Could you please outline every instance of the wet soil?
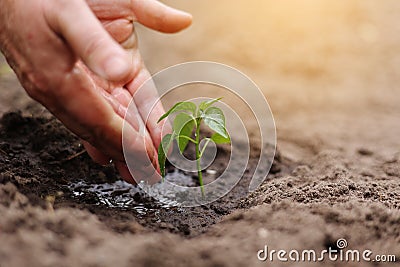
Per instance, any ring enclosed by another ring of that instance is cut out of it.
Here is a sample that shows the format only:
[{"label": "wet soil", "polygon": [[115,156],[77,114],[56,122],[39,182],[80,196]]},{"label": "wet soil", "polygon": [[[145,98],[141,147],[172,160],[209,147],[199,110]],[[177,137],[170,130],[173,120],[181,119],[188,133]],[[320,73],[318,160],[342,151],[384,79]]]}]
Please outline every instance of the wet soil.
[{"label": "wet soil", "polygon": [[[93,162],[84,151],[78,139],[73,135],[51,115],[37,117],[33,116],[23,116],[20,111],[3,114],[0,129],[0,163],[1,183],[5,184],[9,182],[13,183],[19,191],[27,196],[31,204],[54,209],[65,207],[69,207],[86,210],[98,216],[101,221],[111,229],[120,232],[137,230],[129,228],[133,222],[138,223],[144,231],[160,231],[164,230],[182,235],[195,236],[201,234],[210,226],[221,220],[222,216],[227,215],[238,208],[239,200],[246,196],[251,175],[258,158],[258,153],[253,146],[252,158],[242,180],[230,193],[221,199],[209,205],[190,208],[179,208],[161,204],[156,200],[150,198],[139,188],[123,182],[112,166],[101,166]],[[289,162],[285,162],[278,154],[272,168],[272,175],[288,173],[292,168]],[[211,167],[220,171],[225,169],[225,165],[229,160],[230,152],[220,148],[217,157]],[[188,180],[196,185],[197,177],[181,174],[181,179]],[[168,166],[168,172],[173,176],[175,171],[173,166]],[[210,180],[205,172],[205,181]]]}]

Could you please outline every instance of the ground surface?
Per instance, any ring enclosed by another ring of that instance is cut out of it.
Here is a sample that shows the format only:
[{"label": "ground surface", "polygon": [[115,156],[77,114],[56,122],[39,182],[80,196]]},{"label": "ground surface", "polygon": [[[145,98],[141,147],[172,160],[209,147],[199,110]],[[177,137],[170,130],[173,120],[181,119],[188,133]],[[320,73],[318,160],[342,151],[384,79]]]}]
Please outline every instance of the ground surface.
[{"label": "ground surface", "polygon": [[[250,76],[261,87],[271,106],[277,124],[279,154],[273,165],[273,172],[257,191],[246,196],[242,183],[224,199],[206,207],[187,209],[167,209],[159,207],[134,191],[134,201],[142,206],[111,207],[90,190],[90,185],[116,181],[118,177],[111,167],[101,167],[92,163],[86,154],[79,154],[82,149],[76,139],[39,106],[27,98],[3,60],[0,66],[0,110],[1,114],[19,109],[22,113],[8,113],[2,117],[0,131],[0,266],[265,266],[271,263],[257,260],[257,251],[268,245],[269,249],[313,249],[320,251],[330,247],[336,249],[336,239],[346,238],[349,249],[372,250],[374,254],[397,254],[397,263],[367,263],[325,262],[324,266],[398,266],[400,259],[400,26],[398,22],[399,2],[395,1],[300,1],[281,2],[273,1],[177,1],[167,1],[194,14],[194,23],[191,29],[174,36],[166,36],[139,28],[138,32],[145,60],[151,71],[155,72],[170,65],[190,60],[210,60],[222,62],[238,68]],[[283,263],[275,261],[275,266],[320,266],[322,263]],[[108,198],[114,200],[127,193],[118,191]],[[70,186],[80,181],[84,183],[74,189]],[[223,162],[223,152],[219,160]]]}]

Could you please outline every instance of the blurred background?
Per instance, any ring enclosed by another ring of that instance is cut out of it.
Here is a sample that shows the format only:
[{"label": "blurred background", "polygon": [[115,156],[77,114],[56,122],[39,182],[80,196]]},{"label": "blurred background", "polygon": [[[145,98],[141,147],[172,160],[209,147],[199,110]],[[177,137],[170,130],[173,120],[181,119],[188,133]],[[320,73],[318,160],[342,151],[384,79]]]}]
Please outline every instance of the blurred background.
[{"label": "blurred background", "polygon": [[[165,4],[193,13],[193,24],[189,29],[174,35],[163,34],[138,26],[139,45],[145,62],[152,74],[174,64],[196,60],[217,61],[239,69],[256,82],[268,100],[276,120],[279,146],[293,159],[300,160],[305,156],[317,153],[320,149],[329,147],[350,153],[361,147],[380,150],[380,153],[388,155],[400,150],[399,140],[400,132],[400,25],[398,18],[400,2],[395,0],[374,1],[364,0],[340,0],[334,1],[306,0],[280,1],[264,0],[210,1],[164,0]],[[3,61],[0,70],[2,91],[0,97],[0,113],[11,108],[19,108],[27,104],[20,90],[15,90],[15,78]]]},{"label": "blurred background", "polygon": [[[291,1],[270,1],[266,0],[232,1],[225,0],[215,1],[171,1],[164,2],[192,13],[194,18],[192,27],[178,35],[164,35],[139,28],[138,32],[145,60],[151,71],[155,72],[173,64],[193,60],[210,60],[224,63],[244,71],[261,87],[270,98],[283,93],[292,95],[287,99],[276,98],[271,105],[288,112],[287,106],[300,109],[307,109],[310,105],[325,108],[329,102],[338,102],[333,108],[352,108],[349,106],[359,106],[366,101],[370,104],[380,104],[377,98],[381,95],[395,92],[399,80],[398,69],[400,62],[400,50],[399,43],[400,24],[397,20],[400,9],[398,1],[382,1],[378,4],[374,1],[317,1],[313,0]],[[348,92],[365,92],[357,95],[357,102]],[[377,89],[369,95],[364,91],[372,88]]]},{"label": "blurred background", "polygon": [[165,35],[139,27],[138,32],[144,59],[151,72],[156,72],[171,65],[191,60],[207,60],[221,62],[239,69],[256,82],[266,96],[275,117],[278,133],[278,145],[294,159],[298,160],[307,155],[311,155],[326,147],[351,152],[361,147],[380,150],[381,154],[390,155],[400,150],[400,87],[400,25],[398,18],[400,2],[393,0],[377,1],[324,1],[306,0],[284,1],[261,0],[215,1],[206,0],[198,1],[170,0],[164,2],[176,8],[180,8],[193,14],[193,26],[177,35]]}]

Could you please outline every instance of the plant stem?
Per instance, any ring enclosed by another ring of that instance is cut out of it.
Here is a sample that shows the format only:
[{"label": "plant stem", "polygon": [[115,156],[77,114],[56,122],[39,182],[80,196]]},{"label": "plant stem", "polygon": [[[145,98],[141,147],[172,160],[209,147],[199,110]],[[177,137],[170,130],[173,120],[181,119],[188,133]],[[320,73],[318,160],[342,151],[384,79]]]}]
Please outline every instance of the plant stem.
[{"label": "plant stem", "polygon": [[196,144],[196,141],[191,138],[187,136],[181,135],[180,135],[177,137],[186,139]]},{"label": "plant stem", "polygon": [[211,139],[209,138],[205,138],[207,139],[203,147],[200,152],[200,158],[202,158],[204,152],[207,146]]},{"label": "plant stem", "polygon": [[198,172],[198,176],[201,189],[202,196],[204,197],[204,189],[202,176],[201,165],[201,159],[199,146],[200,144],[200,129],[201,119],[199,119],[197,120],[196,137],[195,149],[196,155],[196,159]]}]

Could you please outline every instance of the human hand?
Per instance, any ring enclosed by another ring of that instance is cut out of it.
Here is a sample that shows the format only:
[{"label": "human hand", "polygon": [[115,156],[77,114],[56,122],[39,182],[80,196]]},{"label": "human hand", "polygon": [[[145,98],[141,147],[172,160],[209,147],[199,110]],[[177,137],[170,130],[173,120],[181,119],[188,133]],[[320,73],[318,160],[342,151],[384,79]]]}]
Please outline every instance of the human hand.
[{"label": "human hand", "polygon": [[[137,44],[132,22],[136,21],[151,28],[165,32],[175,32],[187,27],[191,21],[190,15],[167,7],[154,0],[141,1],[117,0],[111,1],[91,0],[86,3],[82,0],[56,1],[38,0],[34,1],[12,0],[0,0],[2,7],[0,11],[0,47],[28,94],[46,107],[72,131],[86,141],[85,145],[90,155],[101,164],[112,158],[117,168],[126,180],[134,182],[127,171],[122,152],[122,126],[127,106],[136,90],[150,75],[144,66],[137,49]],[[146,126],[149,133],[142,137],[137,129],[143,124],[140,114],[147,114],[149,109],[157,99],[157,91],[153,88],[145,93],[138,94],[134,100],[137,106],[137,114],[127,114],[131,127],[124,128],[133,139],[129,147],[137,158],[149,157],[157,169],[156,150],[161,138],[160,127],[155,123],[163,111],[160,104],[152,111]],[[144,167],[138,161],[138,168]],[[95,15],[103,22],[103,27]],[[128,50],[122,49],[119,43]]]}]

